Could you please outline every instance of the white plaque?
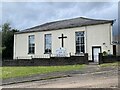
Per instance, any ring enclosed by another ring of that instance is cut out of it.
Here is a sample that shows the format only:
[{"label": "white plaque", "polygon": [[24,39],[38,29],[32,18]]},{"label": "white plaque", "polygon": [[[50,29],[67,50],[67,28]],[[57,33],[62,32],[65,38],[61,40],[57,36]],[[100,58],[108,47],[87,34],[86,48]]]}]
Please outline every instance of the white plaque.
[{"label": "white plaque", "polygon": [[59,48],[57,49],[56,50],[56,56],[59,57],[65,57],[67,53],[66,54],[66,49],[64,48]]}]

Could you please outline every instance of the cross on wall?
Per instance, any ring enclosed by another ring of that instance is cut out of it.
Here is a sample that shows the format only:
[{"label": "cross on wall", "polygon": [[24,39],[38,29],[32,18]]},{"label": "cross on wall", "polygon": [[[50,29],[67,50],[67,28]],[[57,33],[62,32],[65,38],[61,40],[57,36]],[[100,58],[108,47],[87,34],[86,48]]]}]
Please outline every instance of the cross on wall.
[{"label": "cross on wall", "polygon": [[57,37],[62,40],[62,47],[64,47],[64,39],[68,37],[66,35],[65,37],[62,33],[61,37]]}]

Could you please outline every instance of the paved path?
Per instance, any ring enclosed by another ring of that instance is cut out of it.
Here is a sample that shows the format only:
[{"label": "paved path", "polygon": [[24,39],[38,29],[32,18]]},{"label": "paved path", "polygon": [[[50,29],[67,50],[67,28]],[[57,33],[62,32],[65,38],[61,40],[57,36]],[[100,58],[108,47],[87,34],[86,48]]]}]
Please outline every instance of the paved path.
[{"label": "paved path", "polygon": [[[81,74],[77,73],[79,74],[71,74],[70,77],[60,78],[52,79],[48,80],[44,80],[31,82],[21,83],[8,85],[4,85],[3,88],[85,88],[83,87],[88,88],[117,88],[118,86],[118,70],[108,70],[110,71],[94,72]],[[95,66],[89,66],[92,67],[97,67]]]}]

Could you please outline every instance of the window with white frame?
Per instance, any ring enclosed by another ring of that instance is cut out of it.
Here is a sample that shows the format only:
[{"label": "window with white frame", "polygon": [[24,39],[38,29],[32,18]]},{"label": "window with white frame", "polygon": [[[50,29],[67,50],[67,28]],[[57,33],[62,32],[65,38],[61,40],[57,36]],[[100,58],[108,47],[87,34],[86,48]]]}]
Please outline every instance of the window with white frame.
[{"label": "window with white frame", "polygon": [[85,51],[85,47],[84,38],[84,31],[78,31],[80,32],[75,32],[75,35],[76,39],[75,37],[76,41],[76,52],[77,54],[82,53],[86,52]]},{"label": "window with white frame", "polygon": [[46,54],[51,53],[51,47],[52,49],[51,45],[52,43],[51,38],[51,34],[45,34],[45,52]]},{"label": "window with white frame", "polygon": [[34,54],[35,52],[35,36],[34,35],[30,35],[29,38],[29,43],[28,54]]}]

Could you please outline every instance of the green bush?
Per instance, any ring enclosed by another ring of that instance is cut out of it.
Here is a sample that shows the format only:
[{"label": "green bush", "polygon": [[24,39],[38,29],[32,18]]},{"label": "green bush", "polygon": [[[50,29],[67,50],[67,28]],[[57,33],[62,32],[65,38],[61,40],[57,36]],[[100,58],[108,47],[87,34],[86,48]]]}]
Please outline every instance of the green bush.
[{"label": "green bush", "polygon": [[103,56],[107,56],[108,54],[105,50],[103,53]]}]

